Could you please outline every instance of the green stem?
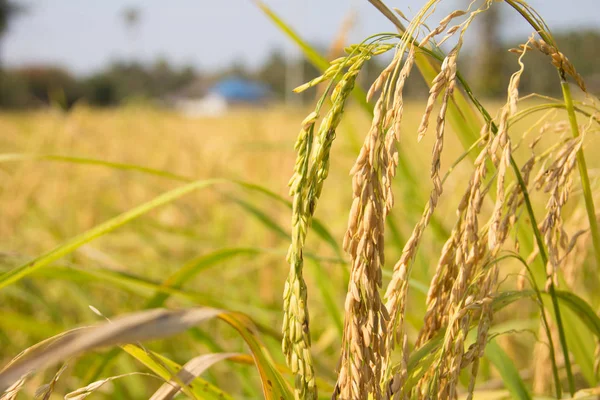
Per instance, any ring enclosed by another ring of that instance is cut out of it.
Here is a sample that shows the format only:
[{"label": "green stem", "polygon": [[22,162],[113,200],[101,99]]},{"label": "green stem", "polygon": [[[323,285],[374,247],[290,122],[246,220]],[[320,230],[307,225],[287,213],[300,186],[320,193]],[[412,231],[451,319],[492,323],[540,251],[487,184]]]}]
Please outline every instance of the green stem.
[{"label": "green stem", "polygon": [[[525,260],[520,255],[516,254],[507,256],[505,257],[513,257],[520,261],[525,267],[530,275],[531,281],[540,309],[540,313],[542,321],[542,324],[546,333],[549,345],[549,351],[551,360],[556,360],[554,345],[550,328],[546,315],[546,312],[541,293],[535,279],[533,272]],[[562,389],[560,383],[560,379],[556,362],[552,362],[552,371],[555,383],[556,383],[556,396],[558,400],[562,397]]]},{"label": "green stem", "polygon": [[[545,268],[548,262],[547,256],[541,234],[538,227],[537,222],[529,196],[527,188],[515,159],[511,155],[510,160],[511,166],[516,176],[524,198],[524,202],[530,219],[537,245],[538,245],[539,253]],[[572,397],[574,393],[574,380],[571,367],[567,342],[561,315],[556,294],[553,280],[551,280],[549,292],[551,297],[557,325],[559,337],[565,360],[565,364],[569,385],[570,393]],[[498,129],[489,113],[474,95],[466,80],[457,72],[457,77],[468,96],[483,116],[487,123],[491,123],[490,124],[493,135],[497,134]],[[559,378],[555,374],[555,388],[559,399],[562,391]],[[552,361],[556,366],[556,360]]]},{"label": "green stem", "polygon": [[[537,223],[526,185],[523,179],[518,166],[511,154],[510,162],[524,197],[524,201],[531,223],[541,259],[544,265],[544,269],[548,262],[543,240],[540,232]],[[553,280],[550,280],[550,285],[549,292],[551,297],[557,325],[559,337],[565,360],[565,364],[569,385],[570,395],[574,396],[574,380],[572,372],[565,332],[559,307]],[[483,116],[487,123],[489,123],[493,134],[497,134],[498,129],[489,113],[474,95],[467,83],[457,71],[457,77],[459,80],[468,96]],[[561,391],[560,381],[555,374],[555,386],[558,399],[561,397]],[[554,368],[557,363],[553,359]]]},{"label": "green stem", "polygon": [[[598,267],[600,264],[600,239],[591,189],[583,149],[580,149],[577,154],[578,166],[580,173],[584,196],[596,258]],[[574,381],[571,369],[571,364],[568,357],[568,351],[566,345],[566,341],[561,321],[553,282],[551,280],[550,292],[556,314],[559,333],[565,359],[565,363],[571,396],[574,396]],[[579,136],[577,121],[574,107],[569,85],[562,69],[558,67],[565,104],[572,132],[575,138]],[[554,43],[552,36],[541,27],[518,3],[513,0],[506,0],[507,3],[523,16],[542,38],[546,42],[553,45]]]},{"label": "green stem", "polygon": [[551,35],[546,32],[543,27],[539,26],[535,19],[531,17],[531,15],[524,10],[517,1],[513,0],[505,0],[507,4],[508,4],[512,7],[531,25],[545,42],[549,44],[554,44],[554,41]]},{"label": "green stem", "polygon": [[[514,158],[511,156],[510,162],[512,167],[515,172],[517,179],[523,193],[524,202],[530,219],[535,238],[544,267],[547,265],[548,261],[541,233],[537,224],[535,216],[528,192],[526,183],[524,181]],[[563,327],[562,319],[554,286],[553,278],[551,279],[549,291],[552,301],[553,308],[559,333],[559,338],[565,359],[565,363],[571,396],[574,394],[574,383],[570,364],[568,356],[568,349]],[[557,374],[554,375],[556,394],[559,400],[562,396],[562,391],[559,378]],[[557,371],[556,363],[553,359],[553,371]],[[551,342],[551,336],[548,337]]]},{"label": "green stem", "polygon": [[[551,296],[553,307],[555,312],[560,341],[564,356],[570,394],[573,396],[575,391],[575,387],[568,350],[566,338],[554,285],[553,279],[550,279],[550,285],[549,292]],[[506,0],[506,2],[522,15],[525,19],[548,44],[553,44],[554,42],[551,36],[514,0]],[[577,125],[573,107],[572,100],[568,86],[563,85],[563,92],[566,104],[569,100],[571,104],[570,111],[567,104],[567,109],[572,128],[574,123],[574,136],[577,131]],[[532,220],[537,243],[540,251],[540,255],[544,264],[547,264],[547,259],[537,224]],[[528,203],[526,203],[531,218],[533,211]],[[582,165],[579,163],[579,153],[578,155],[578,161],[581,172]],[[566,81],[561,73],[562,82]],[[565,86],[568,93],[568,97],[565,93]],[[595,216],[594,212],[594,225],[596,225]],[[587,177],[587,168],[585,173]],[[589,188],[589,179],[588,181],[588,190]],[[587,206],[587,197],[586,199],[586,208]],[[583,166],[585,169],[585,164]]]},{"label": "green stem", "polygon": [[[582,146],[577,153],[577,159],[585,203],[587,213],[592,237],[593,245],[595,251],[597,268],[600,268],[600,237],[591,187],[585,158]],[[575,138],[579,137],[579,131],[569,84],[562,76],[561,79],[561,84],[566,107],[573,136]]]},{"label": "green stem", "polygon": [[[571,397],[575,394],[575,388],[574,379],[571,366],[568,347],[557,296],[553,279],[550,279],[550,283],[549,292],[551,297],[557,325],[559,336],[565,362],[565,366]],[[538,227],[526,187],[514,158],[511,157],[511,164],[523,192],[525,204],[530,218],[540,256],[545,267],[548,261],[542,237]],[[536,30],[541,37],[548,43],[553,43],[552,38],[525,12],[513,1],[507,0],[507,3],[517,10]],[[477,107],[483,114],[486,120],[492,124],[492,131],[496,134],[497,128],[484,108],[470,93],[470,89],[465,88],[470,97],[475,103]],[[558,393],[560,384],[557,380],[556,384]]]}]

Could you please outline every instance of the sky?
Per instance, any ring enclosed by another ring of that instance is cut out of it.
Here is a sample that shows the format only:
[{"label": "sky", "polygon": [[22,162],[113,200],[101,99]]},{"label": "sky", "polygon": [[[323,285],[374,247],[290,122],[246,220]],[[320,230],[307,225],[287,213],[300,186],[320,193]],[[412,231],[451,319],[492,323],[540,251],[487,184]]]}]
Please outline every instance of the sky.
[{"label": "sky", "polygon": [[[203,70],[217,70],[237,60],[252,66],[259,66],[272,49],[278,48],[293,56],[296,51],[293,45],[264,15],[251,0],[15,0],[26,7],[26,12],[13,21],[1,47],[3,62],[10,66],[51,64],[63,67],[78,75],[88,74],[98,70],[115,60],[132,59],[149,62],[162,58],[178,66],[190,65]],[[393,31],[393,27],[365,0],[263,0],[308,41],[325,45],[331,43],[346,16],[352,11],[358,16],[348,39],[354,43],[375,32]],[[592,27],[600,30],[600,0],[570,0],[567,7],[565,0],[529,0],[530,4],[544,17],[551,28],[556,31],[573,28]],[[505,37],[528,35],[532,30],[515,16],[515,11],[500,3],[505,17],[502,30]],[[386,0],[387,6],[401,8],[408,17],[418,11],[424,0]],[[122,12],[130,6],[140,9],[140,25],[133,31],[126,29]],[[454,9],[465,4],[466,0],[443,0],[432,21],[437,21]]]}]

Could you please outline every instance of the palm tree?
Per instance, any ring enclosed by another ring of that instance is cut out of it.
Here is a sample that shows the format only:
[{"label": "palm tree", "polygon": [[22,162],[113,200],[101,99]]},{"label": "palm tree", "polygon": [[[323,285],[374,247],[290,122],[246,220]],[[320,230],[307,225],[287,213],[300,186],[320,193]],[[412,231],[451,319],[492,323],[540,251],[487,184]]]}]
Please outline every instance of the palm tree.
[{"label": "palm tree", "polygon": [[475,75],[474,80],[475,86],[478,92],[483,95],[498,95],[502,87],[502,56],[500,34],[501,19],[500,10],[497,4],[492,4],[489,10],[481,14],[481,18],[479,21],[479,36],[473,64]]},{"label": "palm tree", "polygon": [[10,19],[19,11],[22,10],[20,6],[13,2],[8,0],[0,0],[0,38],[7,31]]},{"label": "palm tree", "polygon": [[[8,29],[12,18],[16,15],[21,11],[22,11],[22,7],[18,5],[14,2],[9,0],[0,0],[0,43]],[[1,50],[0,53],[0,71],[2,67],[1,56]]]},{"label": "palm tree", "polygon": [[133,7],[128,7],[123,10],[122,15],[123,20],[125,27],[129,34],[130,38],[130,50],[132,59],[135,58],[135,41],[136,31],[140,23],[141,17],[141,12],[139,8]]}]

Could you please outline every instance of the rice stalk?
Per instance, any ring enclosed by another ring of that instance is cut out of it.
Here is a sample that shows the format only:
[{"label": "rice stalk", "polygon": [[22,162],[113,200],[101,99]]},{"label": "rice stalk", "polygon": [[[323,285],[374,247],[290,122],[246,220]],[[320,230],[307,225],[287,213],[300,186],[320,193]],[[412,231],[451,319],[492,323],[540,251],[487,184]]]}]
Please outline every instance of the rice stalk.
[{"label": "rice stalk", "polygon": [[[448,104],[453,92],[457,76],[456,61],[462,45],[464,34],[475,16],[490,6],[487,2],[484,8],[472,12],[467,20],[462,25],[457,25],[461,30],[457,44],[444,60],[439,73],[432,83],[428,102],[418,130],[418,140],[422,138],[428,126],[428,122],[435,102],[442,92],[444,93],[436,127],[436,139],[432,154],[431,178],[434,186],[428,203],[421,219],[417,224],[403,251],[402,256],[394,268],[394,274],[386,292],[387,304],[392,320],[390,330],[398,342],[406,343],[402,326],[403,324],[407,291],[406,281],[410,273],[410,267],[425,228],[429,223],[443,190],[441,179],[439,173],[445,128],[445,117]],[[388,396],[398,391],[406,378],[407,371],[404,363],[400,370],[395,372],[392,378],[387,377],[383,385],[388,387]],[[422,46],[437,34],[443,31],[451,20],[467,13],[462,11],[456,11],[443,19],[438,28],[432,31],[419,45]],[[459,31],[453,28],[453,32]]]},{"label": "rice stalk", "polygon": [[[521,0],[506,0],[506,2],[522,15],[541,37],[539,41],[533,43],[539,50],[551,57],[553,64],[557,69],[559,75],[565,106],[574,139],[579,136],[579,131],[571,94],[566,76],[571,75],[575,80],[582,91],[586,92],[585,84],[566,57],[557,49],[549,29],[541,17],[525,2]],[[583,151],[580,150],[577,155],[577,159],[582,185],[588,218],[592,235],[596,258],[596,264],[600,266],[600,232],[598,228],[594,203],[588,175],[587,165]],[[557,320],[559,335],[564,355],[570,393],[573,397],[575,390],[575,385],[563,326],[555,294],[554,284],[551,280],[549,289],[552,295],[555,313]],[[536,226],[534,229],[536,240],[540,243],[539,233]],[[543,260],[546,265],[548,261],[543,251],[540,252]]]},{"label": "rice stalk", "polygon": [[[343,67],[348,65],[348,71],[343,74],[340,80],[335,86],[331,95],[332,107],[323,119],[315,136],[314,128],[322,102],[320,101],[315,112],[311,113],[305,120],[295,146],[298,155],[293,176],[290,181],[290,194],[293,198],[292,223],[292,241],[288,255],[290,270],[284,289],[284,311],[282,347],[288,365],[296,376],[296,397],[302,399],[316,399],[317,395],[312,357],[310,353],[311,340],[309,326],[309,312],[307,304],[307,288],[303,276],[303,252],[304,244],[329,168],[330,149],[335,138],[336,130],[341,120],[346,101],[352,91],[358,74],[363,65],[377,48],[377,43],[363,48],[357,48],[358,54],[354,56],[355,50],[343,61],[333,63],[335,73],[329,79],[342,72]],[[310,85],[297,89],[302,91]],[[320,83],[318,79],[311,84]]]},{"label": "rice stalk", "polygon": [[[346,314],[338,379],[334,397],[343,399],[366,398],[371,395],[377,398],[381,397],[379,384],[382,371],[382,358],[385,353],[386,325],[389,318],[386,309],[381,300],[379,292],[382,282],[382,273],[381,268],[384,262],[384,233],[386,216],[393,206],[393,195],[391,187],[391,180],[395,174],[397,163],[396,135],[389,127],[389,123],[386,119],[385,90],[377,102],[371,127],[352,170],[353,200],[343,247],[350,254],[352,262],[351,277],[345,304]],[[383,77],[390,74],[398,60],[397,55],[388,68],[382,72]]]},{"label": "rice stalk", "polygon": [[[511,145],[506,133],[510,116],[515,113],[518,96],[518,87],[519,79],[524,67],[519,58],[521,69],[513,75],[509,86],[507,103],[500,116],[498,134],[488,141],[475,163],[475,170],[459,209],[459,220],[444,248],[441,259],[428,296],[429,308],[426,315],[425,324],[417,343],[422,343],[430,338],[443,326],[448,325],[442,349],[442,353],[434,367],[428,371],[417,386],[417,391],[422,397],[429,398],[435,394],[443,398],[453,398],[456,394],[456,384],[460,370],[473,363],[468,396],[472,396],[478,365],[478,360],[483,354],[491,318],[491,310],[488,305],[494,292],[498,274],[496,265],[484,271],[479,272],[483,261],[496,255],[506,238],[510,226],[504,222],[500,231],[504,198],[504,173],[511,157],[510,153]],[[499,169],[497,184],[500,196],[489,224],[492,233],[486,228],[478,235],[478,215],[487,189],[481,188],[487,173],[486,163],[488,156]],[[462,349],[472,318],[470,310],[479,303],[480,320],[477,343],[465,353]],[[389,383],[388,397],[399,394],[407,373],[402,362],[400,369]],[[487,136],[486,132],[489,127],[485,126],[481,134]],[[483,241],[487,236],[488,251]],[[426,124],[428,109],[423,120]],[[503,155],[499,158],[495,155],[499,152]],[[475,292],[467,291],[474,287]],[[404,398],[408,393],[399,395]],[[436,161],[434,151],[434,167]],[[442,114],[444,107],[442,102]]]}]

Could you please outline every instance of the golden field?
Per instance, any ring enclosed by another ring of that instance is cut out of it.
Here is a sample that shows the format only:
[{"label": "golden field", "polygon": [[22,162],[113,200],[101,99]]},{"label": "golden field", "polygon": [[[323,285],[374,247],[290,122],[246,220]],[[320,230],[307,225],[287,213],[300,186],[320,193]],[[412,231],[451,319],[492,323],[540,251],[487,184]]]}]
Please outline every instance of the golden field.
[{"label": "golden field", "polygon": [[[284,258],[289,244],[291,210],[281,198],[288,202],[287,185],[295,161],[294,141],[307,110],[279,108],[234,110],[221,117],[187,118],[170,111],[133,105],[111,110],[96,110],[79,105],[69,112],[49,111],[0,114],[0,211],[0,272],[19,265],[114,217],[175,188],[196,180],[224,179],[160,207],[84,245],[19,282],[0,290],[0,361],[3,366],[20,351],[46,338],[73,327],[103,321],[89,306],[96,308],[107,318],[144,309],[167,278],[184,266],[190,271],[181,287],[166,300],[166,307],[212,306],[246,313],[258,324],[262,339],[277,363],[285,371],[279,343],[283,286],[289,267]],[[347,221],[352,196],[349,172],[371,121],[361,109],[348,109],[333,146],[330,171],[315,217],[330,231],[337,247],[310,232],[306,248],[311,258],[306,264],[316,367],[324,388],[332,388],[341,340],[341,315],[332,311],[332,304],[342,311],[347,285],[347,256],[339,250]],[[387,232],[385,283],[389,280],[392,268],[421,213],[432,186],[429,177],[433,134],[417,144],[416,133],[424,103],[407,104],[399,157],[411,173],[395,177],[396,206],[390,218],[394,227]],[[425,294],[444,241],[455,220],[455,210],[473,166],[468,157],[454,168],[444,187],[443,201],[436,211],[436,223],[425,233],[412,275],[411,301],[407,317],[415,335],[422,321]],[[149,348],[181,364],[202,353],[223,351],[246,353],[246,347],[230,328],[217,322],[208,322],[172,338],[147,344]],[[496,317],[495,332],[505,332],[498,340],[527,379],[532,379],[533,351],[539,324],[533,303],[523,302]],[[70,360],[51,398],[56,398],[98,379],[146,369],[122,350],[102,350]],[[259,398],[261,391],[257,372],[242,359],[215,365],[203,377],[237,398]],[[147,398],[162,382],[145,375],[129,375],[107,384],[91,396],[109,399]],[[506,396],[496,372],[484,358],[479,376],[494,396]],[[449,128],[442,161],[444,174],[464,150]],[[526,146],[541,128],[534,116],[519,122],[515,131],[531,131],[517,154],[522,161],[530,154]],[[21,398],[30,398],[37,387],[51,380],[58,366],[31,377]],[[567,227],[573,230],[585,222],[577,192],[572,206],[567,209]],[[504,288],[514,288],[520,268],[516,263],[506,262],[501,273]],[[592,134],[585,145],[595,189],[599,161],[593,155],[598,143]],[[544,195],[535,201],[537,211],[543,213]],[[574,283],[572,288],[593,287],[591,281]],[[493,201],[484,203],[484,212],[492,212]],[[258,185],[271,193],[234,182]],[[548,145],[559,136],[543,138]],[[600,298],[591,294],[591,301],[596,303]],[[586,343],[594,339],[584,334]]]}]

